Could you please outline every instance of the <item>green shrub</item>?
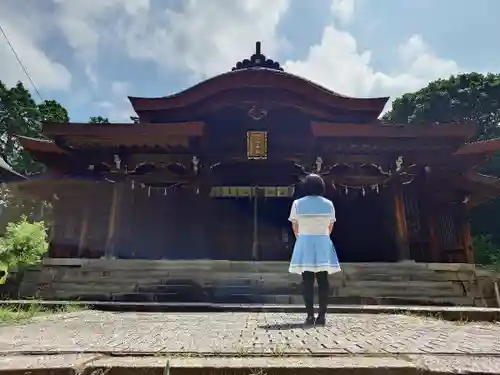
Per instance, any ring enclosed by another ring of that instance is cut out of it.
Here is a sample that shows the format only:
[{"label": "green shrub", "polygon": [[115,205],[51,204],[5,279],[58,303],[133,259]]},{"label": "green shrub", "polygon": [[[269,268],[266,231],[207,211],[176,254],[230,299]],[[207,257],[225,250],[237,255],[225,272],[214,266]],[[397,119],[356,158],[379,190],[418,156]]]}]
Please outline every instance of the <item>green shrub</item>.
[{"label": "green shrub", "polygon": [[30,223],[25,216],[22,219],[16,222],[12,222],[8,224],[4,235],[0,239],[0,271],[4,271],[4,275],[0,279],[0,284],[5,283],[9,270],[15,267],[39,263],[46,252],[48,248],[47,231],[43,222]]},{"label": "green shrub", "polygon": [[481,265],[490,266],[496,270],[500,270],[500,247],[493,242],[492,236],[488,235],[481,235],[473,237],[473,245],[475,253],[475,259],[476,263]]}]

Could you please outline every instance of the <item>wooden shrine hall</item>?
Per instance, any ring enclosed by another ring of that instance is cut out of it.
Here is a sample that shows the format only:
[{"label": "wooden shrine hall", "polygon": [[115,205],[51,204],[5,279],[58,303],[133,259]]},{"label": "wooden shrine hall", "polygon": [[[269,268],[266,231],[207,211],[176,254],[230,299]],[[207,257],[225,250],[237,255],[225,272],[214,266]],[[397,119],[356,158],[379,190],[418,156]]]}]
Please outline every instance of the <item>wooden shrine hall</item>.
[{"label": "wooden shrine hall", "polygon": [[279,63],[264,57],[257,42],[256,52],[249,58],[237,63],[232,70],[204,81],[179,93],[157,98],[128,97],[137,115],[131,123],[92,124],[86,123],[45,123],[43,132],[47,139],[20,138],[23,147],[48,168],[45,173],[16,184],[21,193],[53,202],[49,258],[92,258],[174,260],[286,261],[290,258],[294,237],[287,219],[292,200],[301,195],[299,181],[308,172],[321,173],[327,184],[327,196],[335,203],[338,220],[332,235],[341,262],[394,262],[402,260],[474,263],[467,213],[474,206],[500,194],[500,180],[476,173],[476,169],[500,148],[500,140],[470,143],[477,129],[470,123],[392,125],[378,119],[389,98],[356,98],[340,95],[306,79],[284,72]]}]

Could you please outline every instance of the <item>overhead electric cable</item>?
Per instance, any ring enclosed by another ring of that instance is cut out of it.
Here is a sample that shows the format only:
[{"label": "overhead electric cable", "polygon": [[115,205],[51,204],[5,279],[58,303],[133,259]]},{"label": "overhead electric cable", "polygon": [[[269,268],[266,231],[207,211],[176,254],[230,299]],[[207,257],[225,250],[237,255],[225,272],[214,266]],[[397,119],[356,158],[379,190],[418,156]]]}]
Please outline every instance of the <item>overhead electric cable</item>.
[{"label": "overhead electric cable", "polygon": [[[26,68],[22,62],[13,45],[10,41],[4,29],[0,23],[0,31],[5,39],[12,52],[23,71],[30,82],[34,90],[40,99],[43,102],[43,98],[33,80],[29,74]],[[35,132],[42,138],[47,138],[44,134],[37,131]]]},{"label": "overhead electric cable", "polygon": [[35,84],[24,65],[21,60],[14,47],[10,41],[1,24],[0,25],[0,31],[4,37],[8,44],[18,63],[21,67],[25,74],[28,79],[33,87],[34,90],[42,102],[44,100],[43,99],[38,89]]}]

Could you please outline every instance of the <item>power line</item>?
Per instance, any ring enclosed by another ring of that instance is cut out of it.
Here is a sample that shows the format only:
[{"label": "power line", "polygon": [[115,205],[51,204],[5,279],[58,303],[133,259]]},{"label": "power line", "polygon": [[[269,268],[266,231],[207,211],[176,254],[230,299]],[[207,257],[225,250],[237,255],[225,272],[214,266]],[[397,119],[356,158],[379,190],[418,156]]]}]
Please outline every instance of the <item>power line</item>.
[{"label": "power line", "polygon": [[2,34],[7,42],[19,65],[20,65],[29,81],[33,87],[34,90],[42,102],[44,100],[43,99],[39,91],[24,65],[21,60],[15,49],[7,36],[1,24],[0,25],[0,30]]}]

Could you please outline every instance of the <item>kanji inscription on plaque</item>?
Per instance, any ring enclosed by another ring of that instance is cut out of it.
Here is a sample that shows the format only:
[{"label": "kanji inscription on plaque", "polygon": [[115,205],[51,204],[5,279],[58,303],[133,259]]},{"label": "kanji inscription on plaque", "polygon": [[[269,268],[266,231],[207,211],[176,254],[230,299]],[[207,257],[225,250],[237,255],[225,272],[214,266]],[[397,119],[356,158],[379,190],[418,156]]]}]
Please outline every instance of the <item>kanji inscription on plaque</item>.
[{"label": "kanji inscription on plaque", "polygon": [[267,145],[267,132],[263,131],[247,131],[247,155],[248,159],[267,159],[267,154],[268,150]]}]

